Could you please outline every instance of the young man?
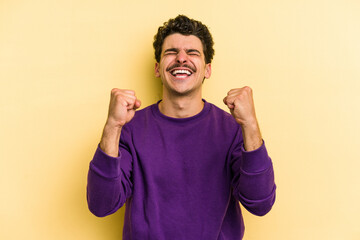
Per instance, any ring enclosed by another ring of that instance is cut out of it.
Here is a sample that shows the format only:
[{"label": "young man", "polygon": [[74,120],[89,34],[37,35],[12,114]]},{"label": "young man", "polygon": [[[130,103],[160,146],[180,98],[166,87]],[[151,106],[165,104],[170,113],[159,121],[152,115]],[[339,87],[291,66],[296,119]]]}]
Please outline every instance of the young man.
[{"label": "young man", "polygon": [[115,212],[126,203],[126,209],[123,233],[123,239],[145,240],[143,239],[170,240],[176,239],[197,240],[243,239],[244,227],[239,201],[250,212],[257,215],[263,215],[270,211],[275,199],[275,187],[272,163],[268,155],[257,123],[251,89],[247,87],[230,90],[223,102],[229,107],[231,115],[202,99],[202,82],[211,76],[211,62],[214,53],[212,38],[206,26],[199,22],[181,15],[170,20],[158,29],[154,43],[156,61],[154,74],[161,79],[163,84],[163,98],[157,103],[136,112],[141,104],[132,90],[112,89],[108,117],[99,146],[90,164],[87,191],[89,209],[97,216],[105,216]]}]

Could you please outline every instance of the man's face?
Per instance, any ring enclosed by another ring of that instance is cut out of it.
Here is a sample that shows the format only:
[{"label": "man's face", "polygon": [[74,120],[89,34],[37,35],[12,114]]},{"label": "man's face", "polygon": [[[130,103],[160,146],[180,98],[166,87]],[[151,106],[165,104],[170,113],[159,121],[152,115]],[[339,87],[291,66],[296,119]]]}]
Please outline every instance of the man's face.
[{"label": "man's face", "polygon": [[168,94],[183,95],[187,95],[195,93],[201,94],[201,87],[204,78],[209,78],[211,74],[211,64],[206,64],[202,44],[200,39],[193,35],[186,36],[178,33],[176,33],[166,37],[162,47],[160,62],[155,64],[155,76],[161,78],[163,83],[163,88]]}]

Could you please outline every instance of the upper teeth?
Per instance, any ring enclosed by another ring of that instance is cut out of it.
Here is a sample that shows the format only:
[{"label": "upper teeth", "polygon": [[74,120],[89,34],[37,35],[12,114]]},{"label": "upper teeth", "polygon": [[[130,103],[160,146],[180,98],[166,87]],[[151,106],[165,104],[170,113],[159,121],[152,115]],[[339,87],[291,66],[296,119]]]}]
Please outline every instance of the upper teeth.
[{"label": "upper teeth", "polygon": [[188,70],[175,70],[171,73],[174,75],[179,74],[184,74],[191,75],[191,72]]}]

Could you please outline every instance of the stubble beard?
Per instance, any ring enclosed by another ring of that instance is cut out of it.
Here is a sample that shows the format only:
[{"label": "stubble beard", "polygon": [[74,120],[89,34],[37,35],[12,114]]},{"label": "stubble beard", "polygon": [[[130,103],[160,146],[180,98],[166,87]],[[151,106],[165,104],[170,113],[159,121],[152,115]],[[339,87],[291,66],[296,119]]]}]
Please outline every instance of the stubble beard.
[{"label": "stubble beard", "polygon": [[201,91],[201,86],[192,88],[191,89],[187,89],[183,91],[176,90],[174,87],[168,85],[166,82],[162,81],[163,89],[163,93],[166,91],[169,96],[172,96],[177,98],[184,97],[190,97],[196,95],[197,92],[200,91]]}]

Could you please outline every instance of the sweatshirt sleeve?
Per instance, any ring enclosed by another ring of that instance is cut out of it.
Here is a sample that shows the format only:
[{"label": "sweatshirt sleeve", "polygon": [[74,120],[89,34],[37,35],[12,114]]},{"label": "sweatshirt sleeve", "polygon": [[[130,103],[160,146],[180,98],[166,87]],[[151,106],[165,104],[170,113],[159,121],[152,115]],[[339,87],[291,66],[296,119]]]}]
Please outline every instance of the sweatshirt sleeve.
[{"label": "sweatshirt sleeve", "polygon": [[126,199],[130,197],[132,193],[132,189],[133,185],[131,180],[132,170],[132,158],[127,146],[122,139],[125,138],[126,134],[123,129],[119,145],[119,157],[112,157],[103,152],[99,146],[97,148],[89,167],[87,186],[87,201],[89,209],[93,214],[99,217],[103,217],[111,214],[115,212],[124,205]]},{"label": "sweatshirt sleeve", "polygon": [[263,216],[271,210],[275,200],[275,191],[276,187],[274,179],[274,173],[271,159],[268,155],[267,150],[265,146],[265,142],[263,142],[262,146],[255,150],[246,152],[241,141],[232,153],[232,168],[233,176],[232,183],[234,190],[233,194],[249,212],[259,216]]}]

